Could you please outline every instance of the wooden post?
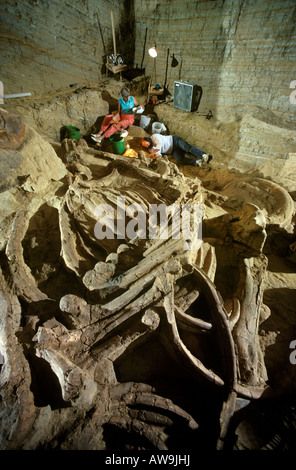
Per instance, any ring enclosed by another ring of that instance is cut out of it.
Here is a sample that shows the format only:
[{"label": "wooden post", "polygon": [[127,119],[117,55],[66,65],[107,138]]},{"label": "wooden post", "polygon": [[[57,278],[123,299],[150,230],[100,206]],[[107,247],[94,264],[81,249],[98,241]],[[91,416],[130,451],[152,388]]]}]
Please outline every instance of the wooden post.
[{"label": "wooden post", "polygon": [[116,47],[116,41],[114,25],[113,10],[111,10],[111,20],[112,28],[113,42],[114,54],[115,60],[117,56]]}]

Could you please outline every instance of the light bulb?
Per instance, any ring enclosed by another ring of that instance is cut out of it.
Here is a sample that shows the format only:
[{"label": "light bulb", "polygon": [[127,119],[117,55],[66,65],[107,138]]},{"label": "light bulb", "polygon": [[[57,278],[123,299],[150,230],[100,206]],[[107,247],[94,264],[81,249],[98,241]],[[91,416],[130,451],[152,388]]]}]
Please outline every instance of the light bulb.
[{"label": "light bulb", "polygon": [[151,47],[148,51],[149,55],[153,58],[157,57],[157,53],[156,46]]}]

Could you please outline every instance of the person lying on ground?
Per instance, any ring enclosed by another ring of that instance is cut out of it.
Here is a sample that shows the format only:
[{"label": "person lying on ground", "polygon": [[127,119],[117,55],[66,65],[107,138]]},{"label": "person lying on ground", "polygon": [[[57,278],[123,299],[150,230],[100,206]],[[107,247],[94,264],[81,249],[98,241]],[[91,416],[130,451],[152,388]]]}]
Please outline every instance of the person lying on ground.
[{"label": "person lying on ground", "polygon": [[[178,163],[185,165],[199,166],[203,163],[208,163],[213,159],[212,155],[208,154],[185,141],[179,136],[173,135],[152,134],[150,138],[153,146],[152,149],[152,153],[156,156],[160,156],[163,154],[172,155]],[[187,158],[186,154],[192,155],[195,158],[188,157]]]},{"label": "person lying on ground", "polygon": [[133,107],[140,107],[144,109],[144,105],[140,105],[134,97],[130,95],[130,90],[124,86],[121,90],[121,96],[118,101],[118,108],[117,112],[107,115],[104,119],[100,129],[100,132],[96,134],[92,134],[91,137],[94,141],[100,144],[104,138],[108,138],[115,133],[127,128],[134,123],[134,116]]}]

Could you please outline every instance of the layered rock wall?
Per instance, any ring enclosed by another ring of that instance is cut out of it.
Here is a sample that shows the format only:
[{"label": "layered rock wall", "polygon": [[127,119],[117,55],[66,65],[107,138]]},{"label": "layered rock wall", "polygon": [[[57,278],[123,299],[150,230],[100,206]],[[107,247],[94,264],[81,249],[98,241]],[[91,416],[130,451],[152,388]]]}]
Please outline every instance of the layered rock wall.
[{"label": "layered rock wall", "polygon": [[[289,99],[291,93],[290,84],[295,77],[295,4],[293,0],[284,1],[240,0],[197,1],[179,0],[151,1],[135,0],[136,36],[135,62],[144,66],[147,73],[153,75],[153,61],[147,53],[148,47],[156,41],[159,54],[156,62],[157,81],[167,84],[171,93],[174,92],[174,81],[179,79],[197,84],[203,88],[200,110],[213,110],[221,112],[225,106],[253,105],[285,113],[289,118],[294,119],[295,109]],[[172,55],[178,60],[178,66],[172,67]]]},{"label": "layered rock wall", "polygon": [[113,53],[113,47],[111,17],[111,8],[113,11],[118,53],[124,54],[125,59],[128,63],[133,60],[133,47],[130,41],[128,50],[122,46],[127,33],[133,25],[130,13],[134,10],[129,8],[129,1],[77,0],[73,2],[56,0],[50,1],[44,0],[23,0],[16,2],[7,0],[2,7],[0,24],[1,32],[1,79],[4,84],[4,93],[9,94],[23,92],[39,93],[50,90],[56,90],[73,83],[81,82],[96,83],[101,76],[104,66],[105,60],[104,56]]},{"label": "layered rock wall", "polygon": [[[154,77],[153,62],[147,52],[149,46],[156,41],[159,53],[157,60],[157,81],[166,84],[173,94],[174,80],[183,80],[201,85],[203,92],[200,109],[224,110],[224,107],[249,104],[279,111],[294,120],[295,106],[290,101],[291,90],[290,85],[295,78],[295,2],[291,0],[262,1],[256,0],[180,1],[134,0],[108,1],[80,0],[73,2],[54,0],[50,2],[37,0],[14,2],[7,0],[1,11],[1,79],[4,83],[6,93],[45,91],[51,89],[56,90],[75,82],[97,82],[104,71],[105,56],[113,52],[111,8],[114,14],[117,48],[128,65],[147,69],[146,73]],[[173,54],[178,63],[177,67],[171,67]]]},{"label": "layered rock wall", "polygon": [[[149,46],[156,42],[159,53],[157,60],[157,81],[166,84],[172,94],[175,81],[180,79],[198,84],[204,90],[199,110],[210,109],[221,112],[225,107],[249,104],[262,107],[283,113],[294,120],[295,106],[289,99],[292,92],[290,85],[295,78],[295,4],[293,0],[283,0],[268,1],[256,0],[180,1],[134,0],[108,1],[80,0],[73,2],[54,0],[50,2],[37,0],[14,2],[8,0],[2,9],[1,16],[1,79],[4,83],[6,93],[29,92],[56,90],[75,82],[97,82],[102,76],[106,55],[113,53],[111,14],[113,9],[116,35],[117,52],[123,54],[125,62],[130,66],[144,68],[148,74],[154,77],[153,62],[147,52]],[[172,56],[178,61],[178,66],[172,67]]]}]

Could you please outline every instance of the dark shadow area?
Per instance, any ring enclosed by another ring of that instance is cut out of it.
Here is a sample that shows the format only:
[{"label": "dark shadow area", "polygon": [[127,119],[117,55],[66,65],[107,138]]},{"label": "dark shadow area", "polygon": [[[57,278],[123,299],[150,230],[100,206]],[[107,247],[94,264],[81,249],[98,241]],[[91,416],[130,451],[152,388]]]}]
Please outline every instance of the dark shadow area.
[{"label": "dark shadow area", "polygon": [[62,126],[60,129],[60,141],[61,143],[63,139],[67,138],[67,130],[66,126]]},{"label": "dark shadow area", "polygon": [[41,272],[44,264],[53,269],[59,262],[61,246],[60,239],[58,210],[44,203],[32,217],[22,244],[24,251],[24,258],[25,262],[30,268],[32,273],[35,278],[41,277]]},{"label": "dark shadow area", "polygon": [[118,100],[120,96],[119,95],[117,99],[111,96],[111,95],[108,91],[104,89],[101,94],[102,100],[108,103],[109,107],[108,115],[109,113],[110,115],[113,111],[117,111],[118,109]]},{"label": "dark shadow area", "polygon": [[[191,430],[182,420],[177,418],[173,413],[164,413],[156,411],[151,407],[136,407],[130,410],[131,415],[136,413],[144,422],[149,422],[151,429],[145,433],[142,429],[137,430],[137,423],[133,424],[126,425],[125,427],[115,425],[107,422],[104,426],[104,439],[108,450],[148,450],[152,451],[159,450],[159,437],[156,442],[155,434],[162,434],[167,448],[174,451],[182,451],[195,449],[196,445],[196,440],[199,439],[198,430]],[[157,428],[158,425],[159,429],[153,434],[150,430]],[[170,424],[164,425],[162,424],[170,422]]]},{"label": "dark shadow area", "polygon": [[[58,210],[46,204],[43,204],[33,216],[30,220],[28,229],[22,243],[25,262],[30,269],[34,278],[35,278],[39,289],[46,294],[52,299],[58,299],[62,296],[68,293],[75,293],[78,295],[84,295],[85,289],[81,280],[77,277],[75,273],[67,269],[61,256],[61,247]],[[76,233],[77,228],[73,226],[73,232]]]},{"label": "dark shadow area", "polygon": [[171,429],[167,431],[170,436],[168,441],[170,449],[177,448],[195,448],[196,442],[200,444],[200,449],[214,449],[219,429],[219,416],[221,408],[221,396],[197,380],[180,364],[171,358],[163,344],[159,340],[158,334],[154,333],[144,344],[133,345],[126,350],[124,354],[115,361],[114,366],[118,382],[129,382],[144,383],[153,386],[155,394],[169,399],[193,417],[199,425],[198,431],[187,430],[185,435],[183,427],[178,428],[178,421],[176,416],[173,420],[173,428],[176,424],[176,430]]},{"label": "dark shadow area", "polygon": [[125,71],[122,72],[122,75],[124,79],[129,81],[130,82],[135,79],[141,76],[144,76],[145,74],[145,68],[139,68],[135,67],[137,68],[130,68]]},{"label": "dark shadow area", "polygon": [[156,446],[145,436],[141,433],[131,429],[127,427],[123,428],[114,424],[107,423],[103,425],[103,437],[106,444],[106,450],[127,451],[149,450],[156,451],[158,450]]},{"label": "dark shadow area", "polygon": [[[229,246],[225,245],[217,245],[215,246],[217,261],[217,265],[214,283],[218,291],[221,295],[224,300],[232,297],[234,292],[236,292],[240,281],[240,276],[238,264],[237,254],[234,249],[229,249]],[[203,236],[207,237],[204,230],[203,231]]]},{"label": "dark shadow area", "polygon": [[34,403],[36,407],[44,407],[50,405],[51,409],[65,408],[70,405],[63,399],[60,384],[57,377],[46,360],[33,356],[29,356],[29,363],[31,371],[31,377],[32,379],[30,388],[34,396]]},{"label": "dark shadow area", "polygon": [[105,76],[107,73],[106,65],[107,59],[107,55],[103,55],[102,58],[102,65],[100,71],[101,76]]},{"label": "dark shadow area", "polygon": [[229,437],[227,441],[225,450],[274,450],[279,451],[295,449],[296,433],[296,399],[295,395],[288,395],[271,399],[255,400],[248,405],[237,412],[232,419],[229,431]]},{"label": "dark shadow area", "polygon": [[[86,134],[82,136],[90,147],[95,148],[96,146],[96,142],[91,138],[91,134],[95,134],[99,132],[104,119],[105,115],[101,116],[98,116],[91,128],[89,134]],[[114,113],[113,112],[118,110],[118,103],[119,95],[117,99],[111,96],[111,94],[105,89],[104,89],[101,94],[102,100],[108,103],[109,109],[106,115]]]},{"label": "dark shadow area", "polygon": [[294,234],[287,233],[285,229],[277,227],[274,233],[271,233],[268,237],[264,247],[263,252],[268,258],[268,270],[272,272],[285,273],[291,273],[296,271],[296,255],[291,253],[289,249],[289,245],[294,242],[296,238]]},{"label": "dark shadow area", "polygon": [[265,289],[263,298],[263,302],[270,310],[271,314],[265,321],[260,324],[260,334],[263,340],[269,336],[273,338],[270,345],[267,340],[264,353],[264,359],[267,370],[270,386],[283,391],[293,390],[296,376],[296,369],[290,360],[290,355],[292,351],[290,348],[290,342],[296,339],[296,290],[287,288]]},{"label": "dark shadow area", "polygon": [[[197,112],[201,101],[203,91],[202,87],[197,85],[196,89],[195,102],[196,110]],[[207,115],[206,119],[209,119]],[[210,117],[210,114],[209,115]]]},{"label": "dark shadow area", "polygon": [[118,41],[116,38],[117,48],[117,52],[123,55],[124,62],[128,67],[132,67],[134,63],[136,38],[135,37],[135,11],[134,0],[124,0],[124,16],[119,23],[119,28]]},{"label": "dark shadow area", "polygon": [[[33,317],[37,316],[40,320],[43,323],[48,320],[54,317],[59,317],[60,313],[59,305],[57,301],[52,299],[48,299],[35,302],[28,303],[20,298],[19,301],[22,308],[22,315],[21,326],[25,327],[28,317]],[[20,337],[22,342],[26,341]]]}]

